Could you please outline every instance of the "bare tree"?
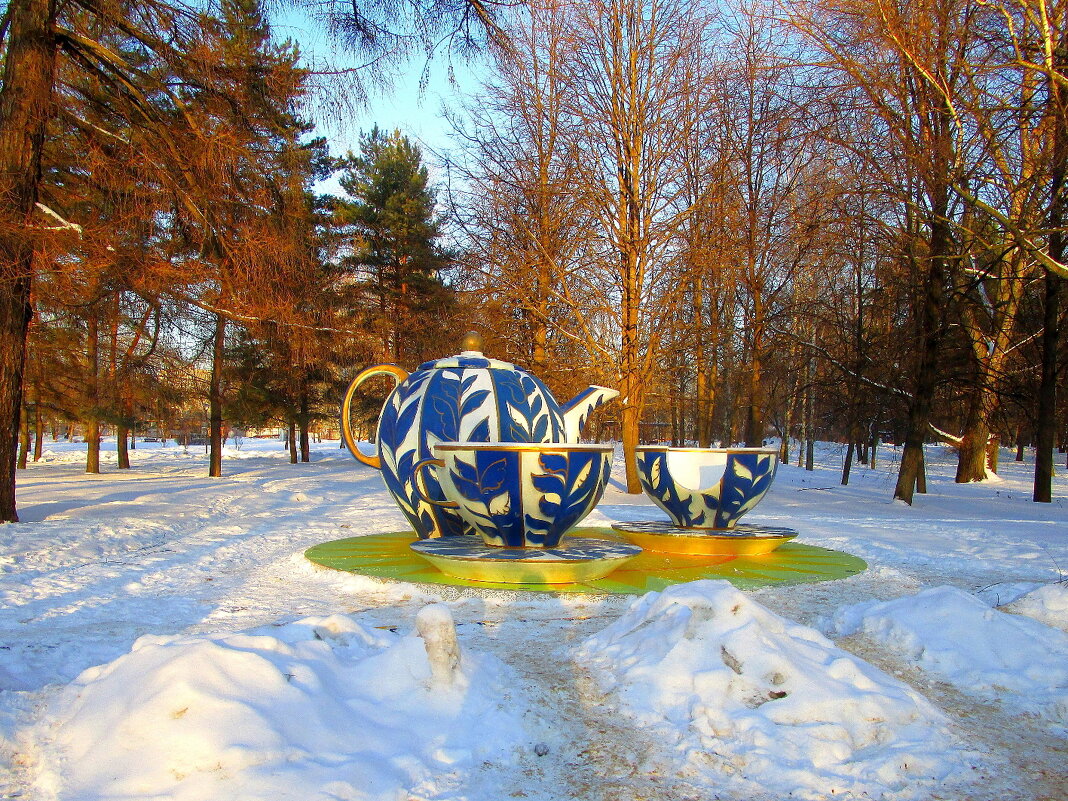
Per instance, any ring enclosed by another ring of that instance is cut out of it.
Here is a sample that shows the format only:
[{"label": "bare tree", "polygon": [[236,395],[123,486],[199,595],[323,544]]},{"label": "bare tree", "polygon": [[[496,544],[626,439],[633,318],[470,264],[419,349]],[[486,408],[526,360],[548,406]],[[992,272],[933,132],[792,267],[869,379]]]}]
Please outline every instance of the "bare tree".
[{"label": "bare tree", "polygon": [[635,456],[646,392],[656,370],[666,308],[678,302],[686,283],[678,279],[678,252],[671,246],[691,209],[678,203],[685,191],[677,156],[677,143],[687,140],[698,111],[691,102],[702,76],[703,42],[708,22],[707,10],[697,4],[680,0],[650,0],[634,3],[623,0],[596,0],[576,5],[573,11],[572,49],[565,65],[570,92],[571,112],[579,123],[577,143],[579,172],[585,202],[595,214],[604,239],[605,310],[618,343],[617,354],[622,406],[621,421],[628,492],[640,492]]},{"label": "bare tree", "polygon": [[906,209],[906,229],[914,233],[905,255],[915,274],[915,358],[911,373],[911,399],[895,497],[910,503],[923,470],[923,446],[931,419],[945,329],[943,318],[948,278],[957,265],[959,250],[954,237],[955,207],[954,183],[958,178],[962,145],[950,103],[964,79],[974,32],[969,26],[970,0],[931,0],[908,4],[878,0],[846,7],[829,4],[800,8],[791,19],[828,58],[843,90],[836,98],[849,113],[870,114],[874,132],[886,142],[881,151],[894,154],[889,164],[878,163],[879,151],[868,149],[870,168],[884,178]]}]

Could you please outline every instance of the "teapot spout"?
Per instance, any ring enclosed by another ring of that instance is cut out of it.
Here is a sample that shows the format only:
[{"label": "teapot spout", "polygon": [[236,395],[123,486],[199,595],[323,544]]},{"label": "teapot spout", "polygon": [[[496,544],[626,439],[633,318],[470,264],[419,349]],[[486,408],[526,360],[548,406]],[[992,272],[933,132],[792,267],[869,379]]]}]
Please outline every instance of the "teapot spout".
[{"label": "teapot spout", "polygon": [[616,390],[599,386],[591,386],[562,406],[565,430],[565,443],[577,443],[584,425],[592,412],[608,401],[616,398],[620,393]]}]

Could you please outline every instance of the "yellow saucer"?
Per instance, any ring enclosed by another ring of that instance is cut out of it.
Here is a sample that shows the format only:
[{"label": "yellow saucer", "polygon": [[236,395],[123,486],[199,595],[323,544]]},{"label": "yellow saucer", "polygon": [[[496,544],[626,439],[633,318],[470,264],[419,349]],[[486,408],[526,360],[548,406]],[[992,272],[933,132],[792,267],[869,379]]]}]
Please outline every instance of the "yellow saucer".
[{"label": "yellow saucer", "polygon": [[797,532],[787,528],[740,524],[733,529],[727,530],[684,528],[676,527],[672,523],[648,522],[630,522],[613,524],[613,528],[628,540],[646,550],[675,554],[717,556],[754,556],[767,554],[797,536]]}]

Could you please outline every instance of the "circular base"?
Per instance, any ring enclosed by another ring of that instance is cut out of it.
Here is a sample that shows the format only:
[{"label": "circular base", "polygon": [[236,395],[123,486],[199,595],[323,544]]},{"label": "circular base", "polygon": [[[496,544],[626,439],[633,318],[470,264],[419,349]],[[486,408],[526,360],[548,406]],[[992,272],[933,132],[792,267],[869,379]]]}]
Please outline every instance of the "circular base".
[{"label": "circular base", "polygon": [[613,524],[613,528],[631,542],[645,549],[675,554],[721,556],[758,556],[770,553],[797,536],[797,531],[787,528],[740,524],[734,528],[721,530],[678,527],[669,522],[650,521]]},{"label": "circular base", "polygon": [[604,577],[641,553],[641,547],[602,539],[566,538],[557,548],[505,548],[487,545],[470,537],[448,537],[422,540],[411,544],[409,548],[446,574],[467,581],[503,584],[570,584],[596,580]]},{"label": "circular base", "polygon": [[[418,538],[410,531],[367,535],[325,542],[309,548],[304,555],[313,563],[330,568],[386,580],[491,590],[569,593],[639,595],[680,583],[704,579],[726,579],[740,589],[844,579],[867,569],[864,561],[847,553],[788,541],[773,553],[757,557],[743,556],[736,557],[671,554],[646,550],[605,577],[596,580],[569,584],[523,584],[469,581],[440,572],[408,547]],[[620,535],[607,528],[580,528],[572,532],[575,536],[596,538],[618,543]]]}]

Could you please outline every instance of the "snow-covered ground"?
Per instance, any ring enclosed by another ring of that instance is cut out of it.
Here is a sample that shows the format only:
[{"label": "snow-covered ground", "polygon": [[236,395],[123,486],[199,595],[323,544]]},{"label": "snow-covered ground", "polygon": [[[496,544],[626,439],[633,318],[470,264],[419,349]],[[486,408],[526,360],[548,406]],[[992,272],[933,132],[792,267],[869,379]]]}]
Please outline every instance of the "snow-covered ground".
[{"label": "snow-covered ground", "polygon": [[[1068,799],[1068,482],[1060,470],[1051,505],[1030,502],[1031,462],[1017,464],[1003,451],[1000,477],[981,484],[954,485],[950,453],[929,448],[930,492],[911,507],[891,501],[896,454],[885,448],[879,469],[854,468],[850,487],[839,486],[841,449],[825,446],[812,473],[787,465],[749,521],[797,528],[802,542],[849,551],[869,561],[868,571],[845,580],[741,592],[723,582],[695,582],[637,598],[476,591],[389,583],[320,568],[303,559],[303,550],[322,541],[403,529],[403,519],[374,472],[351,459],[335,442],[316,445],[310,464],[290,465],[280,443],[248,439],[227,453],[223,479],[207,479],[204,450],[139,443],[130,471],[116,471],[112,451],[101,475],[84,475],[84,446],[58,443],[18,478],[21,523],[0,526],[0,798],[75,801],[154,799],[257,799],[434,801],[706,799]],[[586,525],[664,517],[644,496],[627,496],[616,479]],[[461,658],[447,649],[454,619]]]}]

